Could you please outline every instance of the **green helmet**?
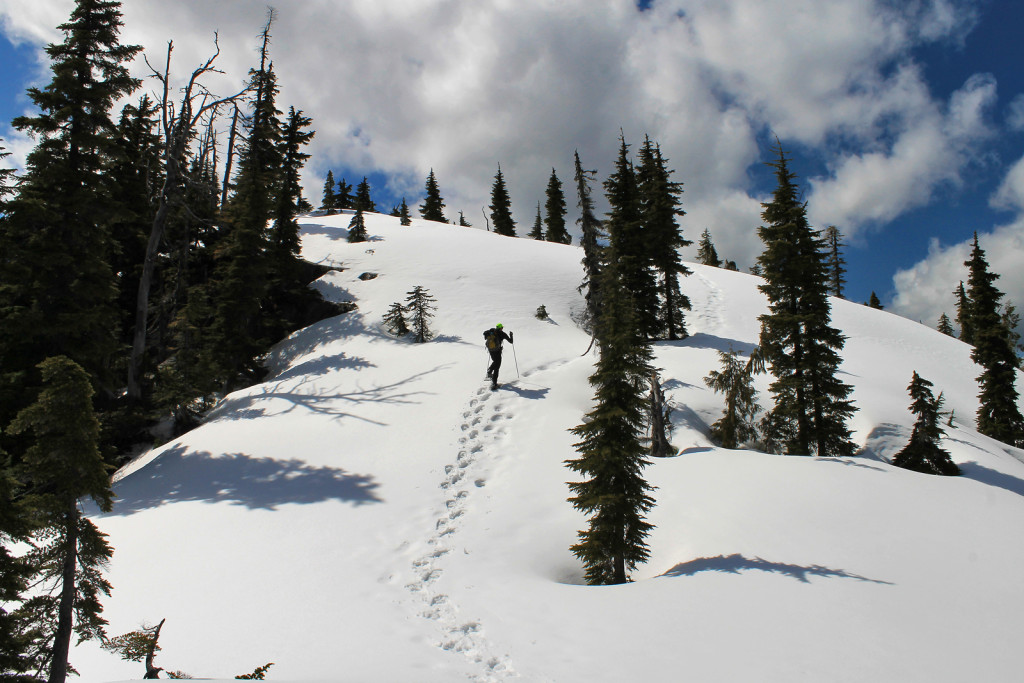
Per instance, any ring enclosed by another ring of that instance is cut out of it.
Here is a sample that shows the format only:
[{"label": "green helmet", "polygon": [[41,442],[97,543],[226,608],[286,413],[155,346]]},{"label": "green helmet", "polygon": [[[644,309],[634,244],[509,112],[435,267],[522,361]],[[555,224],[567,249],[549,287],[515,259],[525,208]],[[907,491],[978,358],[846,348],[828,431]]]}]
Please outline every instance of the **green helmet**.
[{"label": "green helmet", "polygon": [[504,326],[500,323],[499,323],[495,325],[496,329],[502,329],[503,327]]}]

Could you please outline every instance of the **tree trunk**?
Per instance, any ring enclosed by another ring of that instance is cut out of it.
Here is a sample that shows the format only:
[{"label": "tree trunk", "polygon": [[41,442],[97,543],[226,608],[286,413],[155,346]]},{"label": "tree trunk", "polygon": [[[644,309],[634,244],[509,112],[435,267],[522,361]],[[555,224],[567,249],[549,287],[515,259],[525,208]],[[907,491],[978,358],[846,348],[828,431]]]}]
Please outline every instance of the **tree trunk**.
[{"label": "tree trunk", "polygon": [[[140,376],[145,350],[148,327],[148,312],[149,296],[159,248],[162,241],[174,195],[178,192],[179,166],[172,152],[167,161],[167,170],[159,206],[154,219],[148,243],[137,295],[134,333],[128,373],[127,396],[130,403],[137,403],[142,397]],[[174,152],[178,145],[173,145]]]},{"label": "tree trunk", "polygon": [[64,514],[65,536],[61,592],[58,610],[58,624],[54,640],[50,674],[47,683],[64,683],[66,679],[70,644],[73,628],[73,619],[76,594],[76,577],[78,546],[78,530],[79,514],[77,506],[77,500],[73,500]]},{"label": "tree trunk", "polygon": [[233,159],[234,147],[239,109],[235,106],[229,135],[227,151],[226,152],[225,171],[223,180],[221,197],[220,202],[220,209],[223,210],[227,196]]},{"label": "tree trunk", "polygon": [[146,661],[145,659],[146,671],[143,679],[159,679],[159,672],[164,669],[154,666],[154,660],[157,643],[165,619],[162,619],[157,626],[153,634],[152,639],[147,648]]}]

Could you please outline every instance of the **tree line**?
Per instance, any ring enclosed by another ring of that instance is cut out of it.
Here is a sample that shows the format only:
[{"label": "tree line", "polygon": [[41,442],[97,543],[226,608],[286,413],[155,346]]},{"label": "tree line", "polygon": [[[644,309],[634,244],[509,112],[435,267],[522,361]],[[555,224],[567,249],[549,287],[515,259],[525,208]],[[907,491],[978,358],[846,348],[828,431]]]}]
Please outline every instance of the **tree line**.
[{"label": "tree line", "polygon": [[[260,34],[257,59],[237,93],[217,97],[203,83],[217,68],[219,49],[215,33],[210,57],[180,80],[172,68],[173,42],[156,66],[144,59],[156,91],[114,110],[143,85],[127,68],[143,52],[140,46],[119,43],[122,15],[116,0],[77,0],[67,22],[60,26],[64,41],[47,46],[52,77],[46,86],[27,90],[36,111],[11,122],[35,140],[22,175],[0,174],[0,679],[64,681],[71,638],[104,638],[101,598],[111,590],[101,571],[113,552],[102,533],[83,514],[78,500],[91,496],[102,511],[112,504],[109,472],[135,443],[153,442],[153,428],[169,421],[175,430],[186,430],[219,396],[262,378],[261,356],[291,331],[338,312],[307,285],[325,271],[300,260],[297,215],[312,208],[302,195],[298,176],[308,156],[303,150],[314,134],[301,110],[277,108],[279,86],[270,55],[273,9]],[[30,550],[15,554],[16,542]]]}]

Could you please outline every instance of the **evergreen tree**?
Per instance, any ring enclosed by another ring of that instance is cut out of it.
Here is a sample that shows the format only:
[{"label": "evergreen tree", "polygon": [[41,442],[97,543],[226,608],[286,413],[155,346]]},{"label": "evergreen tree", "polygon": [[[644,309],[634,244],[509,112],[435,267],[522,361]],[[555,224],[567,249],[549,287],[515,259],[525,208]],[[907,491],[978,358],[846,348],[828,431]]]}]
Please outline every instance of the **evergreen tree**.
[{"label": "evergreen tree", "polygon": [[356,212],[349,224],[348,229],[349,230],[347,239],[349,243],[365,242],[368,238],[364,217],[361,209],[356,209]]},{"label": "evergreen tree", "polygon": [[[3,213],[3,207],[7,196],[14,193],[14,169],[6,169],[0,168],[0,213]],[[5,151],[3,144],[3,138],[0,138],[0,160],[10,156],[10,153]]]},{"label": "evergreen tree", "polygon": [[1018,446],[1024,445],[1024,420],[1018,406],[1018,393],[1015,386],[1019,361],[1009,335],[1009,331],[1000,314],[1000,301],[1004,294],[995,287],[994,282],[999,276],[989,271],[984,252],[975,233],[971,256],[965,263],[969,270],[967,293],[970,304],[970,321],[973,331],[972,359],[982,368],[982,374],[978,377],[980,406],[977,415],[979,432],[1008,444]]},{"label": "evergreen tree", "polygon": [[463,211],[459,211],[459,216],[458,225],[461,227],[472,227],[472,224],[468,222],[465,218]]},{"label": "evergreen tree", "polygon": [[916,417],[910,441],[893,459],[893,464],[899,467],[925,473],[943,475],[960,475],[960,469],[951,459],[950,454],[941,447],[940,442],[944,432],[940,424],[942,400],[942,395],[935,397],[932,392],[932,383],[921,377],[914,371],[908,390],[912,399],[911,411]]},{"label": "evergreen tree", "polygon": [[645,230],[642,200],[637,183],[637,175],[628,156],[628,147],[622,135],[620,139],[620,149],[614,172],[604,183],[607,198],[610,208],[605,225],[609,235],[609,247],[613,254],[610,259],[617,262],[621,281],[631,299],[636,311],[635,322],[642,339],[656,339],[660,337],[660,331],[658,289],[652,262],[649,235]]},{"label": "evergreen tree", "polygon": [[846,283],[845,276],[846,272],[845,263],[840,250],[846,245],[842,243],[842,236],[837,226],[831,225],[825,229],[825,239],[828,251],[827,261],[829,276],[829,292],[832,296],[843,298],[843,288]]},{"label": "evergreen tree", "polygon": [[722,263],[713,244],[709,230],[705,228],[701,236],[698,247],[697,258],[698,262],[704,265],[715,267],[721,267]]},{"label": "evergreen tree", "polygon": [[878,310],[884,310],[884,306],[882,305],[876,293],[872,291],[867,304],[870,308]]},{"label": "evergreen tree", "polygon": [[722,417],[710,426],[710,438],[724,448],[735,449],[742,444],[753,440],[758,436],[754,420],[760,409],[756,401],[757,393],[753,383],[753,362],[743,363],[736,352],[730,349],[729,353],[718,351],[722,370],[712,371],[704,380],[706,385],[717,393],[724,394],[726,405]]},{"label": "evergreen tree", "polygon": [[269,57],[270,31],[275,15],[271,10],[261,35],[260,61],[258,68],[250,69],[249,90],[252,94],[252,110],[246,125],[248,135],[240,153],[239,170],[235,180],[235,192],[221,216],[223,235],[215,267],[212,298],[215,309],[213,323],[215,344],[212,349],[227,389],[232,389],[240,382],[250,382],[260,377],[262,372],[257,356],[266,348],[273,335],[262,315],[267,298],[271,264],[268,257],[269,239],[267,227],[273,216],[275,194],[282,182],[281,126],[276,106],[277,80]]},{"label": "evergreen tree", "polygon": [[433,334],[429,327],[429,321],[433,316],[436,301],[423,286],[416,285],[408,294],[406,301],[406,311],[411,314],[411,328],[416,343],[424,343],[432,338]]},{"label": "evergreen tree", "polygon": [[272,267],[283,273],[294,274],[291,266],[299,257],[300,250],[298,216],[302,202],[302,188],[300,182],[300,174],[305,162],[311,155],[302,150],[315,135],[314,131],[306,130],[311,123],[311,119],[291,106],[288,117],[280,131],[281,149],[281,185],[276,197],[276,203],[270,240],[271,255],[275,262]]},{"label": "evergreen tree", "polygon": [[21,601],[26,586],[29,570],[22,552],[13,551],[16,545],[24,544],[28,538],[28,522],[26,513],[15,500],[16,483],[12,474],[6,454],[0,449],[0,681],[17,680],[17,676],[27,674],[32,664],[27,652],[27,644],[17,615],[8,611]]},{"label": "evergreen tree", "polygon": [[974,345],[974,327],[971,314],[971,303],[966,292],[963,281],[960,281],[957,288],[953,292],[956,299],[956,318],[960,331],[959,339],[968,344]]},{"label": "evergreen tree", "polygon": [[571,243],[571,237],[566,228],[565,216],[567,212],[564,194],[562,188],[562,184],[553,168],[546,190],[545,213],[544,223],[545,227],[545,241],[567,244]]},{"label": "evergreen tree", "polygon": [[761,324],[760,347],[775,379],[770,388],[776,404],[762,423],[762,431],[770,447],[795,455],[848,456],[855,450],[845,421],[855,411],[848,397],[853,389],[837,378],[845,337],[831,325],[827,269],[823,253],[823,239],[808,224],[805,205],[800,201],[794,174],[789,171],[787,159],[780,145],[775,151],[778,157],[772,164],[778,183],[771,200],[763,205],[762,218],[766,223],[757,230],[766,248],[758,259],[766,282],[758,288],[768,297],[769,312],[759,317]]},{"label": "evergreen tree", "polygon": [[311,312],[324,305],[322,296],[307,284],[317,276],[310,274],[307,266],[300,256],[301,248],[297,216],[303,203],[299,172],[310,155],[303,150],[315,134],[307,129],[312,120],[291,106],[287,119],[281,127],[281,182],[277,191],[267,250],[268,264],[267,302],[263,312],[270,342],[280,340],[293,330],[311,323]]},{"label": "evergreen tree", "polygon": [[404,316],[404,309],[402,304],[395,302],[389,309],[384,317],[384,324],[391,333],[399,337],[406,335],[410,331]]},{"label": "evergreen tree", "polygon": [[346,182],[344,178],[338,181],[334,202],[335,208],[340,211],[354,208],[354,199],[352,195],[352,186]]},{"label": "evergreen tree", "polygon": [[351,208],[361,211],[368,212],[376,212],[376,207],[371,197],[368,179],[364,176],[362,180],[357,187],[355,197],[351,204]]},{"label": "evergreen tree", "polygon": [[679,250],[693,243],[684,238],[675,217],[686,215],[680,207],[681,184],[671,181],[671,171],[661,153],[660,148],[652,143],[649,137],[645,137],[645,141],[640,153],[640,164],[637,170],[638,192],[640,197],[644,236],[648,244],[651,264],[660,279],[657,285],[660,301],[658,318],[660,324],[659,337],[666,336],[669,341],[687,337],[683,311],[691,308],[690,300],[679,290],[679,277],[690,275],[691,271],[682,262]]},{"label": "evergreen tree", "polygon": [[948,336],[954,336],[954,331],[949,318],[944,311],[940,316],[937,325],[937,331]]},{"label": "evergreen tree", "polygon": [[543,223],[540,202],[538,202],[536,215],[534,224],[528,236],[532,239],[537,240],[544,240]]},{"label": "evergreen tree", "polygon": [[602,313],[601,291],[599,283],[605,260],[605,249],[600,242],[605,238],[601,222],[595,214],[591,196],[590,183],[596,172],[583,170],[577,150],[574,154],[574,179],[577,187],[578,207],[582,213],[578,223],[581,228],[581,244],[584,255],[582,262],[584,269],[584,279],[579,288],[580,291],[586,290],[585,297],[587,305],[587,320],[596,333],[596,327]]},{"label": "evergreen tree", "polygon": [[398,216],[400,219],[400,225],[405,226],[411,225],[411,219],[408,206],[404,197],[399,207]]},{"label": "evergreen tree", "polygon": [[501,170],[500,164],[492,187],[490,210],[491,209],[490,217],[494,226],[494,233],[512,237],[516,237],[515,224],[512,216],[510,199]]},{"label": "evergreen tree", "polygon": [[325,211],[327,215],[334,215],[336,212],[336,205],[335,182],[332,170],[328,170],[324,185],[321,209]]},{"label": "evergreen tree", "polygon": [[36,487],[31,502],[42,529],[36,535],[46,543],[30,552],[30,563],[38,573],[40,581],[48,590],[28,600],[22,609],[46,619],[42,626],[50,647],[42,663],[49,669],[48,683],[63,683],[69,670],[68,662],[72,633],[78,634],[78,642],[103,637],[106,620],[102,618],[101,595],[109,595],[110,585],[100,574],[113,553],[104,536],[79,509],[78,500],[89,495],[103,511],[110,511],[112,504],[109,473],[99,451],[99,424],[92,407],[92,389],[88,375],[81,367],[65,356],[46,359],[39,367],[44,385],[35,402],[21,411],[9,427],[13,433],[31,434],[33,444],[25,451],[24,468],[28,480],[46,485]]},{"label": "evergreen tree", "polygon": [[592,585],[625,583],[636,565],[647,560],[649,553],[645,540],[653,526],[644,519],[655,503],[649,493],[654,489],[643,478],[642,469],[649,464],[645,436],[648,405],[646,390],[648,379],[653,373],[650,348],[638,334],[633,303],[618,274],[618,263],[613,260],[601,275],[603,320],[598,323],[600,358],[589,381],[595,390],[595,405],[582,424],[570,430],[580,441],[573,445],[580,457],[564,462],[568,467],[585,479],[568,483],[573,496],[568,499],[576,509],[588,516],[588,528],[578,532],[579,542],[570,548],[583,563],[587,582]]},{"label": "evergreen tree", "polygon": [[445,205],[441,196],[433,170],[431,169],[426,180],[426,197],[423,204],[419,208],[421,216],[425,220],[447,223],[447,219],[443,212]]},{"label": "evergreen tree", "polygon": [[1002,307],[1001,317],[1002,322],[1007,332],[1008,338],[1012,349],[1017,353],[1024,350],[1024,346],[1021,345],[1021,335],[1017,330],[1020,325],[1021,317],[1013,304],[1008,301]]},{"label": "evergreen tree", "polygon": [[105,175],[117,153],[117,135],[109,114],[113,104],[136,89],[140,81],[131,77],[126,65],[141,48],[118,43],[122,23],[119,3],[111,0],[77,0],[68,21],[60,26],[64,42],[47,46],[53,80],[43,88],[29,88],[28,95],[39,113],[14,119],[13,126],[37,139],[15,196],[5,203],[0,229],[0,367],[0,425],[10,420],[32,397],[23,387],[38,385],[36,367],[44,358],[63,354],[74,358],[104,391],[97,398],[109,402],[116,392],[113,363],[119,347],[120,320],[117,304],[117,279],[110,265],[115,250],[109,226],[118,209],[112,198],[111,180]]}]

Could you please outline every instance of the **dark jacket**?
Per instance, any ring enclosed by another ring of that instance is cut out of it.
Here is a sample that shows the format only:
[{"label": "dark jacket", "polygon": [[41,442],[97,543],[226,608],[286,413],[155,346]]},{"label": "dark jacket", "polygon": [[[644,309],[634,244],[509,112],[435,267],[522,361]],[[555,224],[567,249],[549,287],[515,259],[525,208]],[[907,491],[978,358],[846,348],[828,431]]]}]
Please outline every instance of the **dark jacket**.
[{"label": "dark jacket", "polygon": [[503,340],[513,344],[512,336],[506,334],[503,329],[491,328],[483,333],[485,340],[485,345],[492,355],[501,353]]}]

